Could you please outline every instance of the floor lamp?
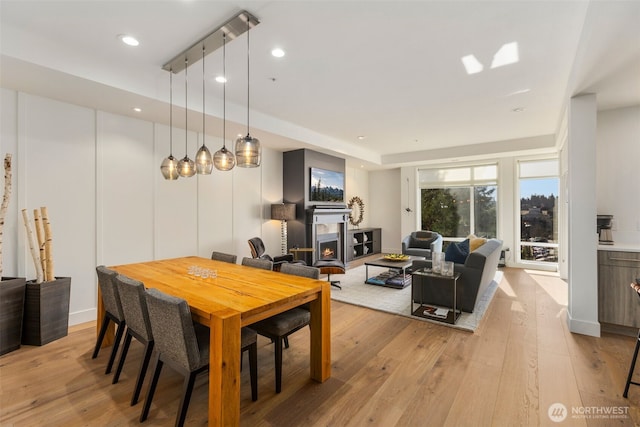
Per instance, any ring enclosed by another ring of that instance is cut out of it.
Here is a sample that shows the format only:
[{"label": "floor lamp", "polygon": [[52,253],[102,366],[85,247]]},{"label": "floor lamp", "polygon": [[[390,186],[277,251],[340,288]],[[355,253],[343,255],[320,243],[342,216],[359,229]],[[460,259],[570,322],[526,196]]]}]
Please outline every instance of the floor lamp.
[{"label": "floor lamp", "polygon": [[283,203],[279,204],[275,204],[271,205],[271,220],[281,220],[281,251],[283,255],[287,253],[287,221],[294,220],[296,219],[295,213],[296,205],[291,203]]}]

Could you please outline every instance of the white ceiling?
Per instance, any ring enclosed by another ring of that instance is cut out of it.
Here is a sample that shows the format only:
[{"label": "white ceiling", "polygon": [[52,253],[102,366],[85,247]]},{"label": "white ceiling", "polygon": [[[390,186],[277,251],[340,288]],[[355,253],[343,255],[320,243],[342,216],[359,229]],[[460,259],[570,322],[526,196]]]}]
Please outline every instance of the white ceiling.
[{"label": "white ceiling", "polygon": [[[112,112],[168,123],[169,77],[161,66],[244,8],[261,21],[251,32],[251,134],[260,138],[264,145],[280,150],[305,147],[341,155],[369,167],[386,167],[403,163],[512,150],[521,147],[549,150],[568,97],[580,93],[597,93],[600,110],[640,104],[640,1],[307,1],[57,1],[1,0],[2,86]],[[246,34],[227,44],[227,140],[246,132]],[[222,57],[220,49],[205,58],[207,135],[221,134],[222,88],[212,79],[222,72]],[[202,130],[202,62],[189,66],[189,129]],[[491,58],[503,44],[518,42],[520,62],[491,70]],[[184,127],[184,72],[174,76],[174,125]],[[467,76],[460,58],[472,53],[485,67],[483,72]],[[137,48],[125,46],[116,36],[130,33],[141,41]],[[269,53],[277,45],[288,53],[278,60]],[[133,113],[133,106],[143,107],[143,113]]]}]

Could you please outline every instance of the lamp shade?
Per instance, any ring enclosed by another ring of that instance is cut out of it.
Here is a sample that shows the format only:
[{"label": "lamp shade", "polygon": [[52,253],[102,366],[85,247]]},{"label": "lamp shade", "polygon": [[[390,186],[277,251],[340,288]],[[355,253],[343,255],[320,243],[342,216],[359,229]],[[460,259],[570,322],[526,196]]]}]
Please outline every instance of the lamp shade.
[{"label": "lamp shade", "polygon": [[283,203],[279,204],[275,204],[271,205],[271,219],[276,220],[286,221],[295,220],[296,216],[296,205],[291,203],[292,204],[288,204]]}]

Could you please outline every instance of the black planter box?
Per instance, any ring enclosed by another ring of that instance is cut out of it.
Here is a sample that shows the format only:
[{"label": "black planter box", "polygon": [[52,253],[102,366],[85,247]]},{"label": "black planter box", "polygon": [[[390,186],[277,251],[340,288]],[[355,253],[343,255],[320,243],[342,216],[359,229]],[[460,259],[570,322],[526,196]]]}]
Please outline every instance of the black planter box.
[{"label": "black planter box", "polygon": [[71,277],[59,277],[55,280],[38,284],[31,282],[26,283],[22,337],[22,344],[41,346],[67,335],[68,333],[70,290]]},{"label": "black planter box", "polygon": [[3,278],[0,282],[0,356],[20,348],[22,331],[24,302],[25,296],[25,278]]}]

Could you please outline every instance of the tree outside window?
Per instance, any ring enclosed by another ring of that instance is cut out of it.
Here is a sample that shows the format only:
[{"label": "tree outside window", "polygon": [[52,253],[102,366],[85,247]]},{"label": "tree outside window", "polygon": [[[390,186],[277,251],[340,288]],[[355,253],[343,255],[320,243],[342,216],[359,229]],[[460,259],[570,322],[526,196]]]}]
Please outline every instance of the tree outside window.
[{"label": "tree outside window", "polygon": [[490,238],[496,237],[497,227],[497,202],[496,198],[497,186],[472,186],[422,189],[421,196],[422,229],[436,231],[445,237],[454,238],[463,238],[471,234]]}]

